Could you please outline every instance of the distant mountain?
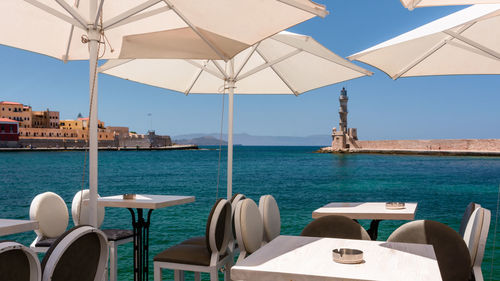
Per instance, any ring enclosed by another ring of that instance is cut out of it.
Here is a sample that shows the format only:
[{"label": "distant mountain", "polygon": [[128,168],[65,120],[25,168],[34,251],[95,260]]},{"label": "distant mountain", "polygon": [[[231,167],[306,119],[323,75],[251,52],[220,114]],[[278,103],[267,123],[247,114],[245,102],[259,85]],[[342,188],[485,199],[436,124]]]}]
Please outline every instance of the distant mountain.
[{"label": "distant mountain", "polygon": [[[331,143],[331,135],[314,135],[302,137],[288,136],[257,136],[246,134],[235,134],[233,137],[233,143],[236,144],[252,146],[329,146]],[[219,134],[214,133],[212,134],[191,134],[175,136],[173,138],[175,143],[181,143],[176,140],[185,141],[192,141],[193,144],[197,139],[206,140],[215,140],[215,144],[197,144],[200,145],[218,145]],[[223,134],[223,139],[227,142],[227,135]]]},{"label": "distant mountain", "polygon": [[[193,138],[184,137],[180,136],[175,138],[181,138],[179,139],[174,139],[173,143],[180,144],[192,144],[200,146],[206,146],[219,145],[221,141],[217,138],[210,136],[193,137]],[[222,141],[222,145],[227,145],[227,141]]]}]

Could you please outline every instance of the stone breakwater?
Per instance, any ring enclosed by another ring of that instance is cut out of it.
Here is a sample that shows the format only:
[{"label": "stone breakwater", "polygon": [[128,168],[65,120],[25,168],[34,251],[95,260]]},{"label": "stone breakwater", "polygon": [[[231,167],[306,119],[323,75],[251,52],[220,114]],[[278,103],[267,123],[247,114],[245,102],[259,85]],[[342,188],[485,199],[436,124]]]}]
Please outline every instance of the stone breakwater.
[{"label": "stone breakwater", "polygon": [[331,147],[326,147],[322,148],[317,152],[328,153],[372,153],[395,154],[412,154],[435,155],[467,155],[490,156],[500,156],[500,139],[436,139],[432,140],[387,140],[365,141],[355,141],[355,145],[343,150],[336,150]]}]

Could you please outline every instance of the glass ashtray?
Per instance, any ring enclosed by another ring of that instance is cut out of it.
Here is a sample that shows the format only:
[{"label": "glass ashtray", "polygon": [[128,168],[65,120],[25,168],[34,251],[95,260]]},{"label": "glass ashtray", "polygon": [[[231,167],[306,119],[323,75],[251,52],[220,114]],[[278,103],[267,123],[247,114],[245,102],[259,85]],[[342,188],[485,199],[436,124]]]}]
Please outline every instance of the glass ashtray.
[{"label": "glass ashtray", "polygon": [[333,260],[338,263],[349,264],[358,264],[363,262],[363,251],[355,249],[343,248],[339,248],[341,249],[334,249],[332,252],[333,256]]},{"label": "glass ashtray", "polygon": [[123,194],[123,199],[126,200],[132,200],[136,198],[136,194]]},{"label": "glass ashtray", "polygon": [[385,206],[386,206],[386,209],[396,210],[399,209],[404,209],[405,207],[405,203],[403,202],[387,202]]}]

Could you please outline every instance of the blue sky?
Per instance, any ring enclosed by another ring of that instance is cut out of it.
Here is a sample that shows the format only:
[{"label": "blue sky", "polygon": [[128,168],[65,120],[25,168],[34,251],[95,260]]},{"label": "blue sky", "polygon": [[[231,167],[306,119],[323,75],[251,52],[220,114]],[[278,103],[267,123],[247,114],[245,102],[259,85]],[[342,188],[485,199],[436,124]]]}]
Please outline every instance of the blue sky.
[{"label": "blue sky", "polygon": [[[420,139],[443,138],[500,138],[500,92],[500,76],[459,76],[404,78],[394,81],[382,72],[367,65],[355,63],[374,72],[373,76],[353,80],[316,90],[299,96],[236,96],[235,101],[235,133],[246,133],[254,135],[295,136],[304,136],[316,134],[330,134],[332,127],[338,127],[338,94],[342,87],[347,87],[349,98],[349,127],[357,127],[360,139]],[[146,132],[150,127],[150,120],[157,133],[172,135],[220,132],[222,97],[217,95],[184,95],[100,74],[99,83],[99,118],[108,125],[127,126],[138,132]],[[317,18],[294,27],[290,31],[310,35],[337,54],[345,57],[465,7],[444,7],[422,8],[411,11],[404,9],[398,0],[316,0],[326,5],[331,14],[323,19]],[[72,119],[80,112],[86,116],[88,112],[88,61],[66,63],[40,55],[7,47],[0,45],[0,100],[16,101],[31,105],[36,110],[50,109],[61,111],[61,118]]]}]

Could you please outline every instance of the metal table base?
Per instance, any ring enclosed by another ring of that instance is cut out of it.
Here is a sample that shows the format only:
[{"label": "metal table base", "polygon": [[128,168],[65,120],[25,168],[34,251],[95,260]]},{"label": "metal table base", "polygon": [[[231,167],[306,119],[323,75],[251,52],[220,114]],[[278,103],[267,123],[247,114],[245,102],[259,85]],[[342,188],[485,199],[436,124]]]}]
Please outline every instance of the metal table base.
[{"label": "metal table base", "polygon": [[154,209],[149,209],[146,220],[144,219],[143,212],[144,209],[140,208],[137,208],[137,221],[135,214],[134,209],[128,208],[131,214],[132,218],[134,250],[134,281],[148,281],[149,267],[149,230],[151,214]]}]

